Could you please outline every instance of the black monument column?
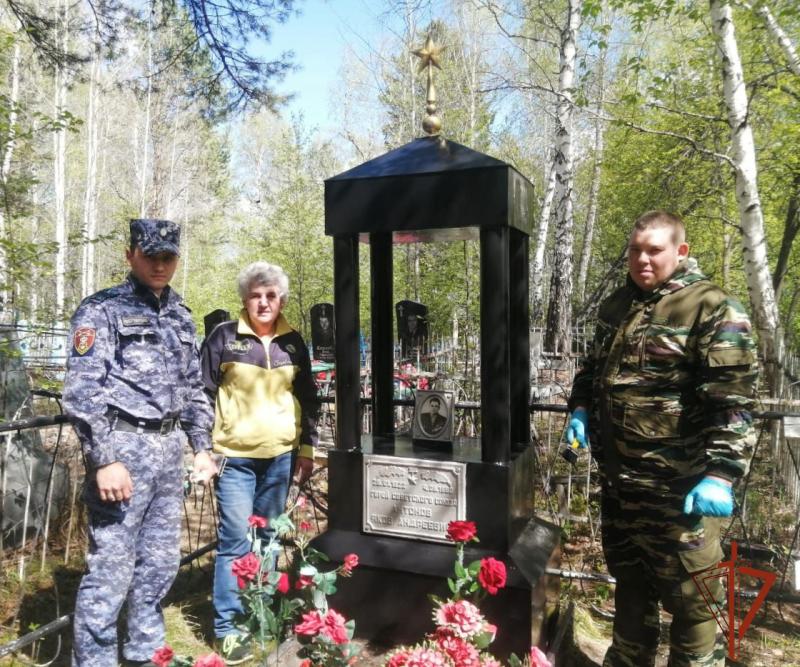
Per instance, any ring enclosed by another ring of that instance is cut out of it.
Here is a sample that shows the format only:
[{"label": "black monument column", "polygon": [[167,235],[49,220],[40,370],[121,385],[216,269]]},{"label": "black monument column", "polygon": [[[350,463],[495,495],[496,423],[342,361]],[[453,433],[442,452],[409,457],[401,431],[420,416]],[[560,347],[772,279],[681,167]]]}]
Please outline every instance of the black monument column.
[{"label": "black monument column", "polygon": [[481,374],[481,414],[482,460],[486,463],[508,463],[510,456],[510,375],[511,371],[509,349],[510,332],[509,283],[509,227],[483,227],[480,232],[480,248]]},{"label": "black monument column", "polygon": [[511,384],[510,388],[511,402],[511,439],[512,447],[522,448],[530,443],[530,415],[529,406],[530,384],[530,362],[529,289],[529,236],[512,227],[510,235],[510,354]]},{"label": "black monument column", "polygon": [[393,372],[393,257],[391,232],[370,233],[371,300],[372,366],[373,435],[391,437],[394,432],[394,421],[393,398],[394,391]]},{"label": "black monument column", "polygon": [[338,236],[334,238],[334,264],[335,318],[337,325],[336,348],[336,417],[337,449],[348,450],[360,446],[361,418],[360,412],[359,315],[359,270],[358,237],[354,236]]}]

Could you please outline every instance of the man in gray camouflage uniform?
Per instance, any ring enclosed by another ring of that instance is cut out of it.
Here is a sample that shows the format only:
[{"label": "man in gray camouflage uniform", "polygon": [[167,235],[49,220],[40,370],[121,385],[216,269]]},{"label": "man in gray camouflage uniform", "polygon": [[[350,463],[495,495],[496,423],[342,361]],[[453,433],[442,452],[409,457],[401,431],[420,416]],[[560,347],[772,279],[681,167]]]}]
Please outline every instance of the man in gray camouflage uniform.
[{"label": "man in gray camouflage uniform", "polygon": [[[723,557],[719,537],[721,518],[733,513],[732,483],[746,473],[755,438],[750,417],[757,370],[749,320],[741,304],[708,280],[688,254],[683,221],[666,211],[651,211],[638,218],[628,242],[628,282],[600,305],[595,340],[573,385],[567,439],[590,445],[599,465],[602,494],[602,540],[609,571],[617,578],[613,641],[603,667],[646,667],[654,665],[659,638],[659,601],[671,614],[670,667],[724,667],[725,641],[691,574],[716,565]],[[708,580],[709,594],[722,606],[725,594],[719,579]]]},{"label": "man in gray camouflage uniform", "polygon": [[99,292],[83,300],[71,321],[72,342],[63,397],[64,408],[81,441],[88,471],[84,498],[89,511],[89,549],[87,571],[80,584],[75,607],[73,665],[89,667],[114,667],[118,664],[117,621],[123,603],[127,601],[128,634],[122,645],[127,664],[148,665],[155,651],[164,644],[164,627],[160,604],[178,571],[183,459],[181,427],[195,451],[195,472],[209,478],[216,471],[209,453],[213,412],[203,390],[194,326],[188,309],[168,284],[177,267],[180,237],[179,227],[170,221],[146,219],[130,221],[131,243],[126,255],[132,269],[125,283]]}]

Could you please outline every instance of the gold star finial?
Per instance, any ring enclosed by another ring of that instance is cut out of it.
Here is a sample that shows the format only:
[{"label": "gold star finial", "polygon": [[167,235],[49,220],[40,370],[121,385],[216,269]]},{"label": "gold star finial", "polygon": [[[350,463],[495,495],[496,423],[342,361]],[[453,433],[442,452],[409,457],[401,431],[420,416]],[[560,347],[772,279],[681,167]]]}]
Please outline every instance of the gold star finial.
[{"label": "gold star finial", "polygon": [[426,133],[433,136],[439,134],[442,125],[441,120],[436,114],[437,108],[436,103],[437,99],[433,79],[433,66],[441,70],[441,67],[439,59],[444,48],[435,44],[430,34],[429,34],[423,47],[411,52],[420,59],[419,73],[427,68],[427,76],[426,115],[423,121],[423,128]]},{"label": "gold star finial", "polygon": [[413,55],[417,56],[420,60],[418,71],[422,71],[432,65],[441,70],[439,59],[444,48],[436,45],[430,35],[428,35],[425,45],[421,48],[412,51]]}]

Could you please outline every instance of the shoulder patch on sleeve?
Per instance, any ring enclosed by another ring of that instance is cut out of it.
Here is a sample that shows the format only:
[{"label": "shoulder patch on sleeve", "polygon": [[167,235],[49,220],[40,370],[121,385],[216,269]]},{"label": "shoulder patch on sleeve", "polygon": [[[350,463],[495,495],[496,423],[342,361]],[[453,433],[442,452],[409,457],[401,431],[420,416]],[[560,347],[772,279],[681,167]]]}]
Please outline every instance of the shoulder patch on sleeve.
[{"label": "shoulder patch on sleeve", "polygon": [[93,355],[94,345],[96,338],[96,329],[89,327],[80,327],[74,331],[73,338],[72,357],[85,357]]}]

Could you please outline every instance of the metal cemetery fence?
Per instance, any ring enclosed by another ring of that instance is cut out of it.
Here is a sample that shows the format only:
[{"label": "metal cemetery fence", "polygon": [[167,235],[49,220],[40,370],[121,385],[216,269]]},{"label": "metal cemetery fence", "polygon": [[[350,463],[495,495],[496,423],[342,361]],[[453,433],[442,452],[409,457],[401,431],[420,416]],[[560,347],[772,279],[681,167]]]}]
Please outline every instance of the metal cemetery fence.
[{"label": "metal cemetery fence", "polygon": [[[61,414],[57,392],[29,389],[30,370],[23,362],[27,359],[38,378],[57,375],[59,369],[53,353],[31,354],[31,349],[60,351],[58,340],[65,332],[23,333],[32,337],[24,351],[18,334],[0,329],[3,348],[0,382],[4,421],[0,426],[0,557],[6,583],[15,580],[20,587],[33,572],[40,572],[55,561],[67,564],[81,558],[85,548],[85,526],[80,496],[84,468],[77,439]],[[537,332],[532,332],[531,429],[537,468],[535,495],[537,506],[551,521],[566,528],[579,526],[596,546],[599,533],[598,492],[590,453],[583,453],[576,466],[569,466],[560,455],[567,408],[566,400],[586,337],[586,330],[575,332],[575,352],[565,358],[542,353]],[[787,397],[780,403],[764,403],[757,414],[757,426],[762,436],[750,477],[740,488],[741,511],[731,527],[740,542],[771,535],[782,547],[787,564],[799,531],[788,541],[800,511],[800,386],[792,375],[800,365],[792,360],[788,366]],[[463,368],[463,359],[442,340],[436,347],[440,356],[437,370],[410,368],[398,371],[395,386],[395,418],[397,433],[410,429],[414,392],[421,387],[454,391],[459,436],[480,437],[479,405],[473,398],[480,390],[462,377],[455,379],[444,371],[453,361]],[[193,562],[197,555],[213,549],[216,516],[212,495],[202,487],[187,489],[183,550],[185,562]],[[321,464],[327,449],[335,446],[335,375],[329,371],[317,376],[323,405],[319,420]],[[368,433],[371,428],[369,374],[365,369],[362,390],[362,429]],[[55,632],[69,624],[65,610],[55,610],[56,621],[24,640],[27,644],[48,632]],[[774,453],[767,444],[770,423],[780,424],[782,436]],[[0,656],[23,648],[19,641],[0,648]],[[327,501],[318,497],[315,507],[324,513]],[[581,568],[596,569],[585,563]]]}]

